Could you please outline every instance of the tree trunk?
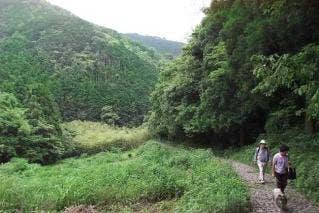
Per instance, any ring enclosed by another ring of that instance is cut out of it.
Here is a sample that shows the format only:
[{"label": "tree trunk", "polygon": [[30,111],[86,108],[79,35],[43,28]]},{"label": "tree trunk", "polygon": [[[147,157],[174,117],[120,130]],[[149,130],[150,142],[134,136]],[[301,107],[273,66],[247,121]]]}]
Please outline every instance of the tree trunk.
[{"label": "tree trunk", "polygon": [[245,131],[244,127],[241,126],[239,130],[239,144],[240,146],[244,146],[245,144]]},{"label": "tree trunk", "polygon": [[315,134],[316,132],[316,120],[310,118],[306,112],[305,117],[305,129],[306,133],[311,134]]}]

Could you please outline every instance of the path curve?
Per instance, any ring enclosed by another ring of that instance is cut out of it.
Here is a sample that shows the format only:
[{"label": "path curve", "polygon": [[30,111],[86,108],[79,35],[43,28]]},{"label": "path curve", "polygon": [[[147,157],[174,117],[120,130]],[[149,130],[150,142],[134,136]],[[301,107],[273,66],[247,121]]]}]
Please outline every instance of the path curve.
[{"label": "path curve", "polygon": [[[257,182],[258,178],[258,173],[255,168],[249,166],[245,164],[234,161],[230,162],[236,172],[241,176],[243,180],[247,182],[250,188],[251,192],[251,196],[252,212],[255,213],[268,213],[281,212],[276,206],[273,200],[272,195],[272,191],[275,187],[275,180],[271,175],[266,175],[266,184],[261,184]],[[299,213],[319,213],[319,207],[314,204],[307,199],[300,193],[291,188],[288,183],[286,191],[286,195],[288,199],[288,212]]]}]

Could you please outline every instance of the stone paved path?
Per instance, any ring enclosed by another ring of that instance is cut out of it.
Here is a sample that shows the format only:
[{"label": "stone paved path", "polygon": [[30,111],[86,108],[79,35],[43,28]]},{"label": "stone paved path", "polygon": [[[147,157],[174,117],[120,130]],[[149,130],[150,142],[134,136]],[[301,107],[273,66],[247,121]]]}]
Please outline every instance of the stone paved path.
[{"label": "stone paved path", "polygon": [[[251,190],[251,201],[253,209],[252,212],[255,213],[265,213],[282,212],[276,206],[273,200],[272,195],[272,191],[275,187],[275,179],[269,175],[266,175],[266,184],[261,184],[257,182],[258,178],[258,174],[256,169],[244,164],[234,161],[230,161],[233,167],[242,178],[244,180],[247,182]],[[293,189],[289,187],[289,183],[286,191],[286,195],[288,199],[288,211],[285,212],[293,213],[291,212],[298,213],[319,213],[319,207],[312,203],[308,200],[301,194]]]}]

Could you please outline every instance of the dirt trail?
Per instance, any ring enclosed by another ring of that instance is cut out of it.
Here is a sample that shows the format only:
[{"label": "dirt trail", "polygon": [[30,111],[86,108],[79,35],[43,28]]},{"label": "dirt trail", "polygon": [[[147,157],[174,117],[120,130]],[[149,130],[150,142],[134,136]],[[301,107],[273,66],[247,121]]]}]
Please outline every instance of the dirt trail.
[{"label": "dirt trail", "polygon": [[[242,178],[244,180],[247,182],[251,190],[251,201],[253,209],[252,212],[257,213],[264,213],[281,212],[276,206],[273,200],[272,195],[272,191],[275,187],[275,179],[269,175],[266,175],[266,184],[261,184],[257,182],[258,178],[258,174],[256,169],[244,164],[234,161],[230,161],[233,167]],[[288,199],[288,213],[294,212],[295,213],[299,212],[304,213],[319,213],[319,207],[312,203],[308,200],[301,194],[293,189],[288,185],[286,191],[286,195]]]}]

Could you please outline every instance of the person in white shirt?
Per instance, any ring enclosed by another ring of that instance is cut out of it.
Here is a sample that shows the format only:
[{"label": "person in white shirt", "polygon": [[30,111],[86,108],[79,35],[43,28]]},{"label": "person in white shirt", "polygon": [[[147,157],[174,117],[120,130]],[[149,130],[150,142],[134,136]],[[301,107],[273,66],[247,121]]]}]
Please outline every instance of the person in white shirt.
[{"label": "person in white shirt", "polygon": [[288,179],[288,165],[289,167],[288,155],[289,147],[285,145],[281,145],[279,150],[281,151],[275,155],[273,159],[272,168],[272,173],[273,177],[276,177],[276,180],[277,188],[281,189],[281,190],[284,195],[284,191],[287,185]]}]

